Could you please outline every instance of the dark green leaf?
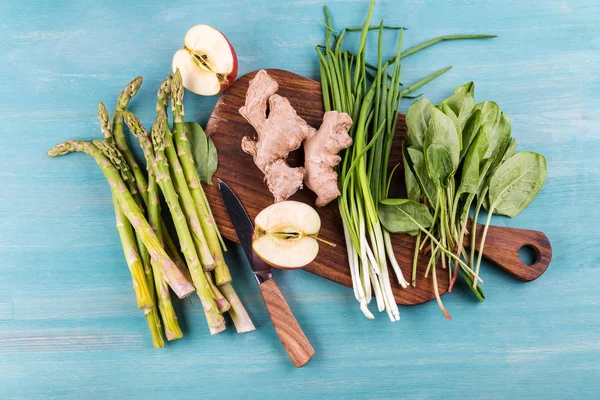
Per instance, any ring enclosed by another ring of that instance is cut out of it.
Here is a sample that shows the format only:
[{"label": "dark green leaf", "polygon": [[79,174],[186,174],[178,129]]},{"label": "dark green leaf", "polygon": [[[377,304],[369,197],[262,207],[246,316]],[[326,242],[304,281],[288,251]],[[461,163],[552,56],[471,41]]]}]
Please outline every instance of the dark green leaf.
[{"label": "dark green leaf", "polygon": [[204,182],[211,184],[212,175],[213,175],[217,168],[218,162],[218,158],[215,146],[211,139],[208,139],[204,131],[200,125],[194,122],[186,122],[185,125],[186,133],[189,143],[194,161],[195,166],[199,179]]},{"label": "dark green leaf", "polygon": [[462,134],[460,134],[462,131],[461,125],[457,116],[447,103],[443,102],[442,102],[438,108],[439,109],[449,118],[450,118],[454,125],[455,125],[456,131],[458,133],[459,143],[459,147],[462,151]]},{"label": "dark green leaf", "polygon": [[422,99],[413,103],[409,108],[406,115],[406,123],[408,130],[408,134],[410,138],[411,145],[420,149],[423,147],[423,143],[426,131],[429,123],[431,110],[433,108],[433,104],[428,99]]},{"label": "dark green leaf", "polygon": [[406,146],[406,142],[403,142],[402,148],[403,152],[403,162],[405,178],[405,184],[407,193],[407,197],[412,200],[418,202],[421,200],[422,193],[419,184],[415,175],[410,165],[411,161]]},{"label": "dark green leaf", "polygon": [[462,171],[461,182],[457,193],[476,193],[480,182],[480,167],[483,157],[487,150],[489,144],[488,129],[480,129],[478,134],[471,145],[467,154],[462,163]]},{"label": "dark green leaf", "polygon": [[542,155],[532,152],[521,152],[510,158],[500,166],[491,178],[489,189],[489,198],[493,212],[511,217],[511,218],[517,215],[535,198],[545,182],[546,172],[546,160]]},{"label": "dark green leaf", "polygon": [[460,158],[462,159],[466,154],[472,142],[475,138],[478,133],[480,128],[482,124],[482,115],[481,110],[475,110],[470,116],[466,122],[464,127],[462,131],[462,143],[463,147],[461,151]]},{"label": "dark green leaf", "polygon": [[423,146],[425,157],[425,162],[429,175],[437,187],[447,186],[449,180],[454,174],[458,167],[460,150],[458,137],[455,126],[451,119],[441,111],[432,106],[429,125],[427,129]]},{"label": "dark green leaf", "polygon": [[427,172],[424,155],[421,151],[414,147],[410,147],[406,150],[411,161],[410,166],[420,185],[422,191],[431,205],[435,205],[437,200],[437,191],[435,185],[431,180]]},{"label": "dark green leaf", "polygon": [[489,146],[484,158],[491,158],[495,161],[491,171],[492,173],[501,161],[504,154],[507,148],[510,144],[511,128],[510,118],[505,113],[501,113],[497,123],[493,127],[488,123],[484,122],[483,126],[489,130]]},{"label": "dark green leaf", "polygon": [[206,183],[213,185],[212,184],[212,178],[218,167],[218,155],[217,150],[212,139],[209,137],[207,139],[208,145],[208,149],[207,172],[207,179]]},{"label": "dark green leaf", "polygon": [[442,104],[446,104],[455,114],[459,123],[456,131],[460,134],[466,122],[471,115],[474,109],[475,105],[474,98],[472,94],[464,91],[459,92],[454,94],[443,101]]},{"label": "dark green leaf", "polygon": [[474,96],[474,84],[472,81],[465,84],[454,89],[454,93],[460,93],[464,92],[469,93],[473,96]]},{"label": "dark green leaf", "polygon": [[414,236],[421,230],[427,228],[431,225],[433,218],[428,207],[424,204],[415,202],[408,199],[385,199],[380,202],[378,209],[379,219],[387,230],[394,233],[407,233]]}]

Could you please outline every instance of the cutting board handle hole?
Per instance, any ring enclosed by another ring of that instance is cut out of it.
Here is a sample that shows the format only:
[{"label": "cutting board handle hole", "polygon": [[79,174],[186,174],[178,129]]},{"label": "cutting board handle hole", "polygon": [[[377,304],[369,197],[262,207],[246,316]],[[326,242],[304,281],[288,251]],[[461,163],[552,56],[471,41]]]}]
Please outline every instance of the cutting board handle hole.
[{"label": "cutting board handle hole", "polygon": [[521,247],[518,252],[520,261],[527,266],[531,266],[537,263],[540,259],[540,254],[539,250],[534,245],[526,244]]}]

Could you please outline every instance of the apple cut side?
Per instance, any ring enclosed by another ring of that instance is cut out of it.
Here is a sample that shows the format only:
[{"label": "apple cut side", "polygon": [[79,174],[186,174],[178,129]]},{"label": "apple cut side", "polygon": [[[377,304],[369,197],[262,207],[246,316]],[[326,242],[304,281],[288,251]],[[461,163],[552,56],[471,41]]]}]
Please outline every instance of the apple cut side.
[{"label": "apple cut side", "polygon": [[306,204],[294,201],[282,201],[274,204],[261,211],[255,219],[255,232],[253,242],[253,250],[259,258],[276,268],[293,269],[304,267],[315,259],[319,250],[319,243],[317,238],[321,224],[319,215],[313,208]]},{"label": "apple cut side", "polygon": [[190,91],[197,94],[206,96],[215,95],[223,91],[235,81],[238,69],[238,62],[236,54],[228,39],[218,30],[211,26],[202,24],[190,28],[184,37],[184,48],[177,51],[173,57],[172,68],[174,73],[178,68],[182,76],[183,86]]}]

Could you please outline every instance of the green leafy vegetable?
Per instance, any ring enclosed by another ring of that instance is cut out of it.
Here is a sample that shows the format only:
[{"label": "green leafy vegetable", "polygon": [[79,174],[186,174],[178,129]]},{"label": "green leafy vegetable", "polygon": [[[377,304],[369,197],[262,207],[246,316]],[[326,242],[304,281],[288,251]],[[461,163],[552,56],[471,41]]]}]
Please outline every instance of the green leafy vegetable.
[{"label": "green leafy vegetable", "polygon": [[426,205],[407,199],[385,199],[380,202],[378,211],[381,222],[390,232],[399,233],[407,233],[414,236],[422,229],[430,227],[433,218]]},{"label": "green leafy vegetable", "polygon": [[530,204],[544,184],[546,175],[546,160],[542,155],[532,152],[521,152],[511,157],[503,164],[498,169],[491,178],[490,183],[489,196],[491,204],[491,209],[495,212],[512,218],[517,215]]},{"label": "green leafy vegetable", "polygon": [[[480,263],[491,215],[498,214],[514,217],[534,199],[544,182],[546,167],[545,161],[541,155],[527,152],[515,155],[516,141],[511,136],[511,121],[495,102],[488,101],[474,104],[474,83],[470,82],[455,89],[453,94],[437,105],[433,105],[426,98],[412,104],[407,113],[408,134],[403,144],[404,167],[408,199],[382,200],[378,210],[381,221],[389,231],[419,234],[413,259],[412,285],[415,284],[417,263],[419,252],[428,240],[431,256],[425,276],[432,270],[438,303],[447,316],[438,294],[435,271],[436,263],[441,263],[442,268],[454,265],[454,271],[448,268],[451,280],[450,291],[460,272],[480,302],[484,300],[483,290],[478,286]],[[482,237],[477,261],[475,257],[475,241],[479,211],[484,205],[489,211]],[[471,252],[469,257],[462,246],[467,232],[471,240]],[[469,211],[475,203],[472,229],[469,233],[467,229]],[[420,195],[423,208],[414,206]],[[424,217],[432,216],[429,227],[425,222]],[[422,244],[421,234],[426,234]]]},{"label": "green leafy vegetable", "polygon": [[406,121],[410,145],[419,149],[423,148],[423,143],[431,115],[432,103],[427,99],[422,99],[413,103],[406,113]]},{"label": "green leafy vegetable", "polygon": [[451,119],[438,109],[432,108],[430,121],[427,129],[423,146],[425,157],[425,161],[429,175],[437,187],[446,187],[450,178],[454,175],[458,167],[460,151],[460,147],[458,137],[455,126]]},{"label": "green leafy vegetable", "polygon": [[216,171],[218,164],[218,158],[216,149],[212,139],[208,138],[200,125],[194,122],[185,122],[185,129],[193,157],[196,170],[199,178],[204,182],[208,184],[212,184],[212,176]]}]

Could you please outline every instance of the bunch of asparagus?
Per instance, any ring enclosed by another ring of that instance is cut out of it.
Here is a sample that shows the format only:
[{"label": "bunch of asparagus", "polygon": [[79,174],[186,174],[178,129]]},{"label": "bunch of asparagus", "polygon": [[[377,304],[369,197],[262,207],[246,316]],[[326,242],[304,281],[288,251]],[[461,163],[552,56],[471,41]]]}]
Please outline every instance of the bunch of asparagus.
[{"label": "bunch of asparagus", "polygon": [[[231,276],[223,255],[225,246],[217,228],[195,167],[184,123],[183,88],[179,70],[165,79],[159,88],[156,108],[157,118],[149,134],[137,117],[126,108],[142,83],[142,78],[138,77],[128,84],[118,97],[117,105],[111,122],[106,106],[100,101],[98,111],[103,140],[81,141],[67,141],[52,148],[47,155],[52,157],[74,152],[82,152],[94,158],[111,187],[117,226],[127,264],[131,273],[138,307],[144,311],[155,348],[164,347],[162,328],[168,341],[183,337],[171,300],[169,286],[180,299],[196,291],[203,306],[211,335],[227,329],[223,314],[228,312],[239,334],[256,329],[231,284]],[[123,122],[139,141],[146,160],[147,175],[136,161],[126,142]],[[183,259],[162,218],[160,191],[169,207]],[[167,110],[170,100],[173,118],[173,129],[169,127]]]}]

